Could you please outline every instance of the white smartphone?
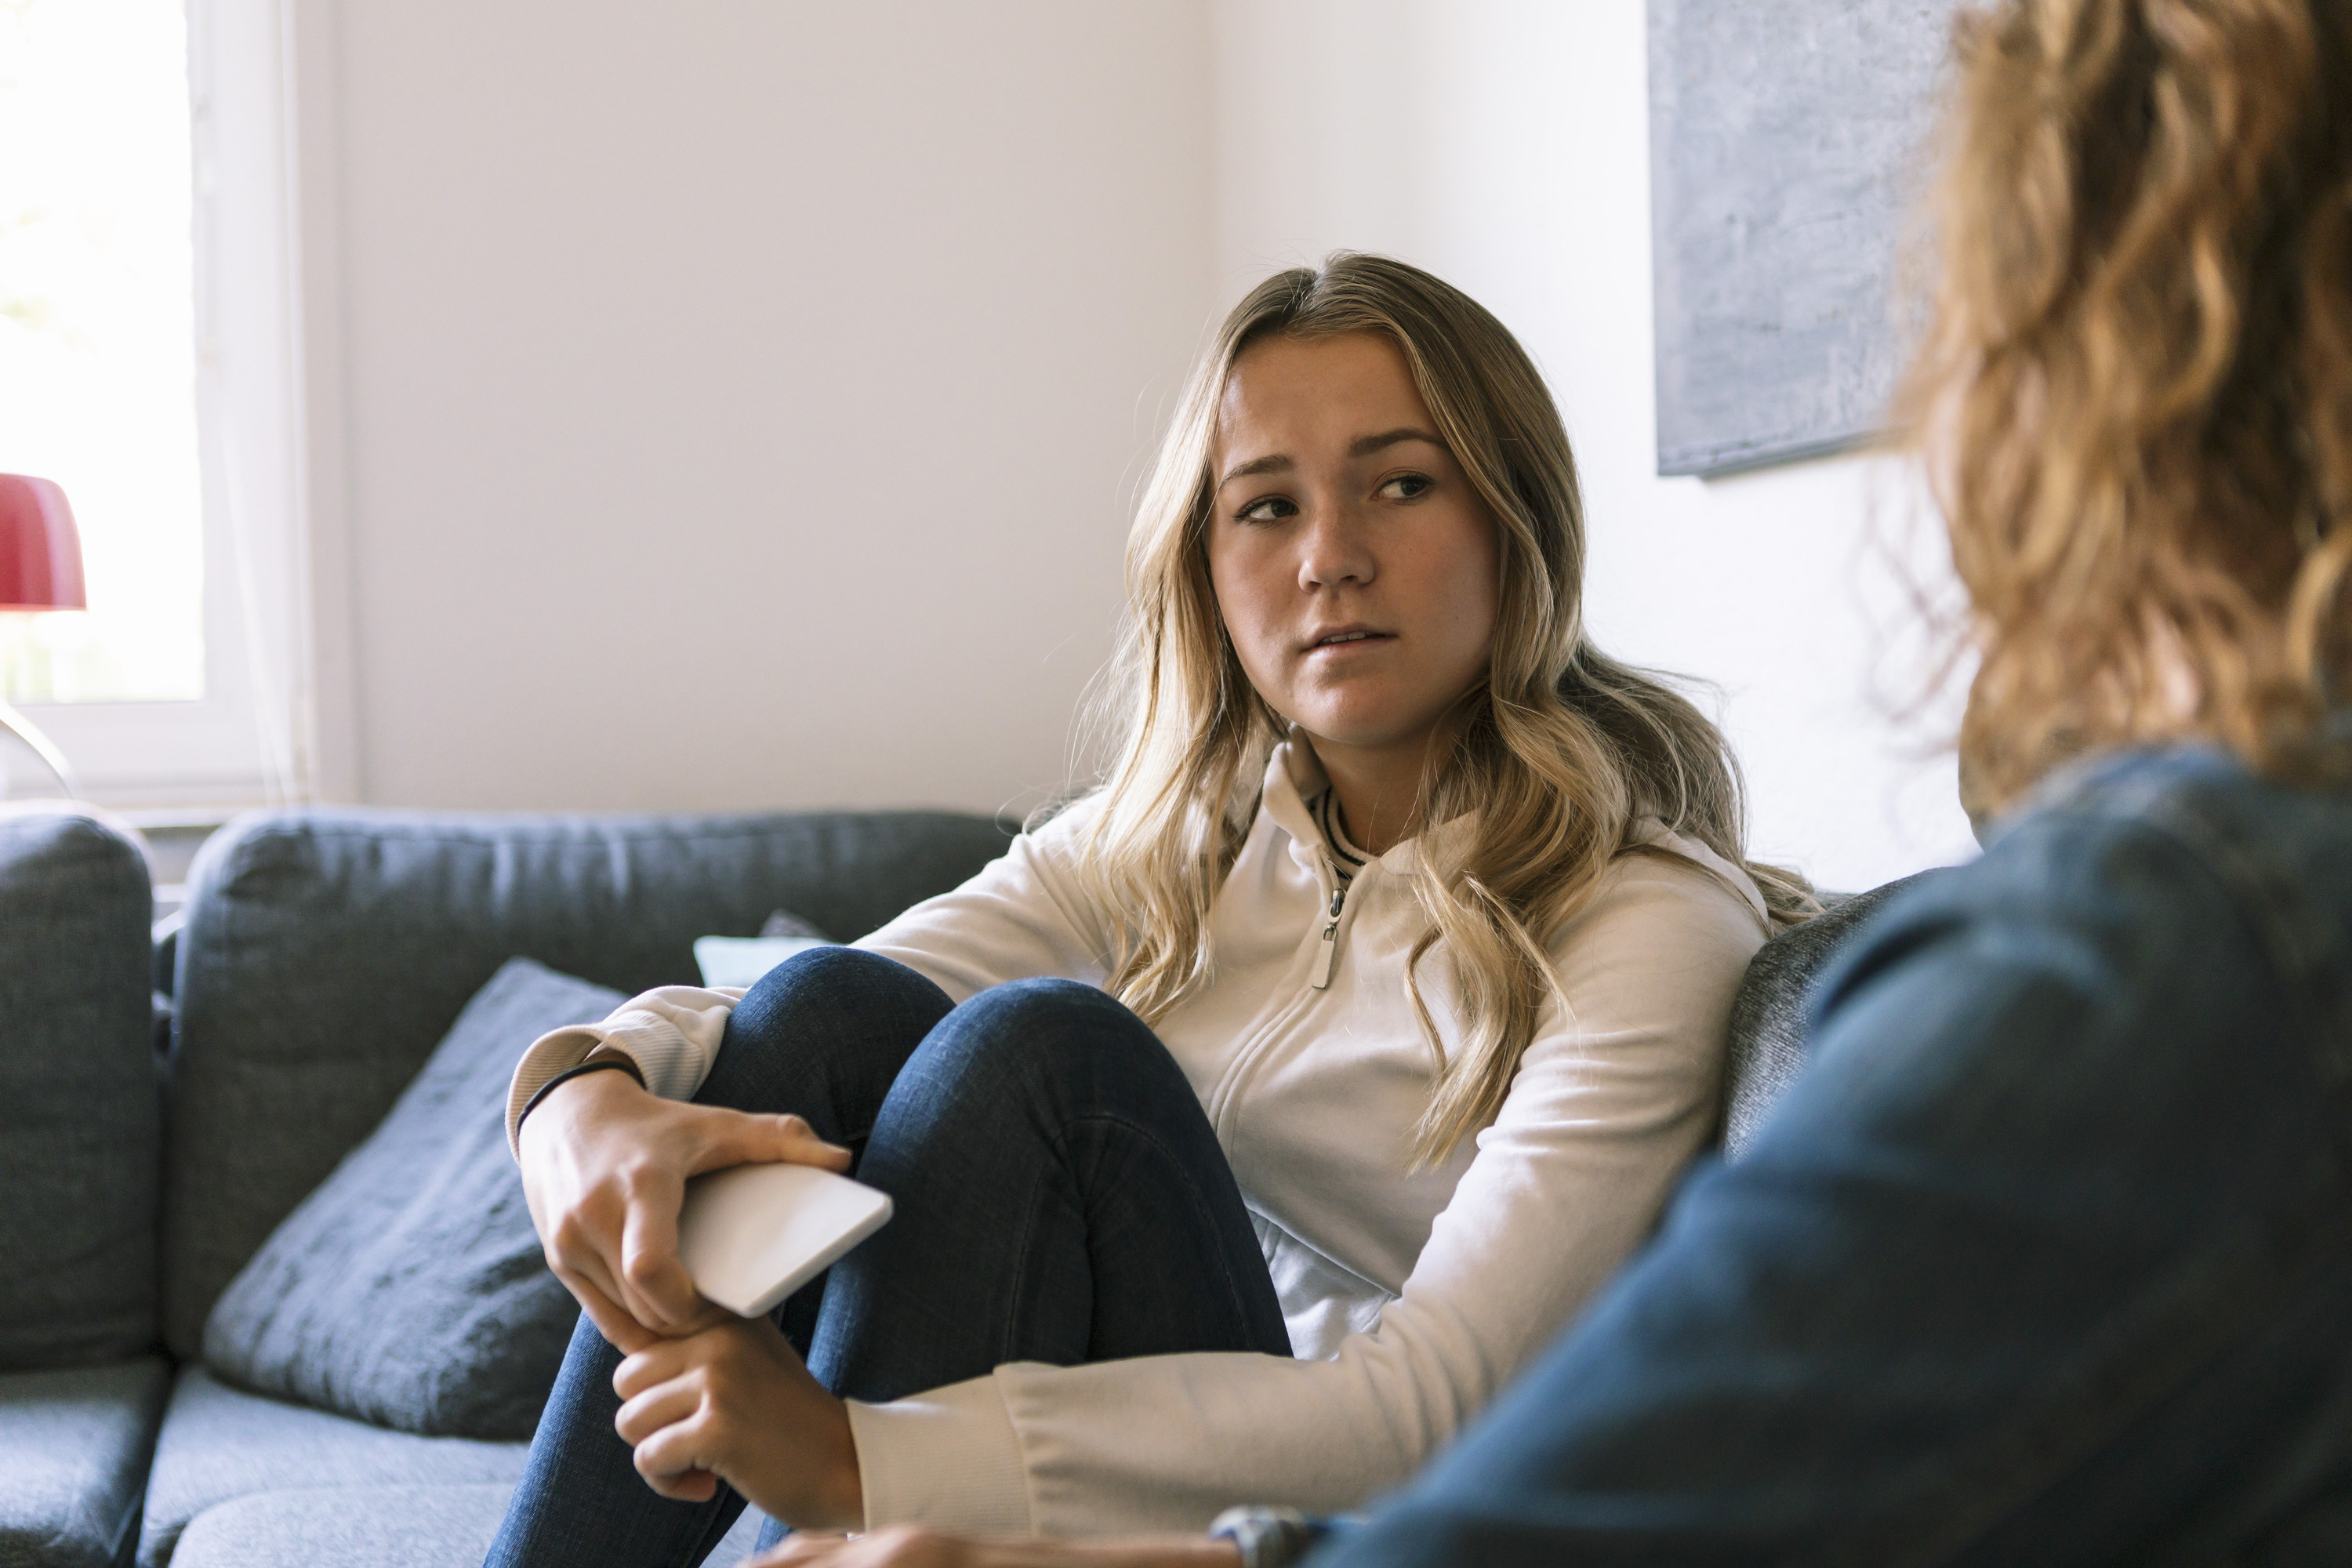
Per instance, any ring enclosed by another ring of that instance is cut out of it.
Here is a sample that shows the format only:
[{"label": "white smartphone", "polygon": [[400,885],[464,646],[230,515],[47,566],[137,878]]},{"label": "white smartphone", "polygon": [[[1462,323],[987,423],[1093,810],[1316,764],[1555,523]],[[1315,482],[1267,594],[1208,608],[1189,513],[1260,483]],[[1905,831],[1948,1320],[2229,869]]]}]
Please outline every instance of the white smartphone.
[{"label": "white smartphone", "polygon": [[678,1255],[701,1295],[744,1318],[764,1315],[887,1222],[893,1212],[890,1197],[874,1188],[814,1166],[778,1163],[739,1165],[695,1178],[688,1184],[678,1227]]}]

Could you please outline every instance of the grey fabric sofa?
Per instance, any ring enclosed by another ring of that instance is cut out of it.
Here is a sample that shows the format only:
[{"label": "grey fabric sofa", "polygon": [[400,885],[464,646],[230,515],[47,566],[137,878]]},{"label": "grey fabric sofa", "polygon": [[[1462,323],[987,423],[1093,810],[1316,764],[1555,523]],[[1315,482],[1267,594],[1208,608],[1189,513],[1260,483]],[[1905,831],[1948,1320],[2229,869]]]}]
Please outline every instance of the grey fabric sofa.
[{"label": "grey fabric sofa", "polygon": [[[845,938],[963,879],[1003,848],[1009,830],[989,819],[936,812],[677,817],[492,816],[319,809],[252,816],[215,837],[193,873],[185,926],[164,953],[155,994],[145,867],[131,840],[97,816],[58,811],[0,815],[0,1568],[470,1568],[481,1559],[522,1465],[526,1445],[411,1435],[244,1392],[205,1371],[200,1351],[209,1309],[276,1226],[382,1118],[477,988],[517,954],[626,993],[696,975],[690,942],[705,933],[752,933],[779,907]],[[1849,907],[1769,948],[1753,971],[1735,1050],[1734,1141],[1747,1134],[1801,1054],[1796,1005],[1822,957],[1867,904]],[[750,1514],[713,1562],[748,1551],[759,1521]]]},{"label": "grey fabric sofa", "polygon": [[[215,836],[194,871],[185,923],[166,956],[163,996],[152,996],[151,892],[142,858],[128,836],[90,815],[37,810],[0,816],[0,1568],[152,1567],[478,1563],[523,1460],[523,1445],[417,1436],[245,1393],[208,1374],[199,1355],[212,1302],[281,1220],[379,1121],[477,989],[518,954],[625,992],[695,977],[694,938],[754,932],[772,910],[789,908],[835,935],[854,935],[970,875],[1007,843],[1007,830],[990,819],[934,812],[670,818],[509,817],[318,809],[251,817]],[[176,1018],[158,1051],[154,1004]]]}]

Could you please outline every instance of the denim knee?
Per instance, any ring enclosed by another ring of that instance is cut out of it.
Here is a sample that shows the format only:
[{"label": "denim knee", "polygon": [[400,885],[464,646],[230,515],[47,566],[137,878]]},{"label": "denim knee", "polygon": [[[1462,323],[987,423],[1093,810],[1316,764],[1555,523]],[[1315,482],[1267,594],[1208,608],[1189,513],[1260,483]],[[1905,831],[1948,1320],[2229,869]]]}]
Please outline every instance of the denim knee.
[{"label": "denim knee", "polygon": [[1095,1081],[1106,1075],[1130,1082],[1166,1071],[1181,1083],[1181,1071],[1149,1026],[1128,1007],[1097,987],[1062,978],[1032,978],[1003,984],[980,993],[955,1008],[926,1047],[927,1068],[967,1079],[1014,1079],[1032,1087]]},{"label": "denim knee", "polygon": [[837,945],[804,950],[768,971],[746,991],[730,1019],[730,1034],[764,1038],[780,1024],[808,1009],[870,1005],[877,994],[929,987],[929,982],[894,960],[863,950]]},{"label": "denim knee", "polygon": [[829,947],[799,953],[758,980],[730,1013],[710,1073],[695,1097],[700,1102],[754,1111],[791,1110],[805,1115],[835,1142],[862,1138],[895,1076],[921,1040],[952,1008],[949,996],[922,974],[890,959],[859,950]]},{"label": "denim knee", "polygon": [[991,1039],[1033,1039],[1076,1035],[1149,1033],[1147,1026],[1122,1004],[1099,988],[1076,981],[1055,977],[1035,977],[1004,983],[978,993],[956,1008],[950,1017],[961,1032]]}]

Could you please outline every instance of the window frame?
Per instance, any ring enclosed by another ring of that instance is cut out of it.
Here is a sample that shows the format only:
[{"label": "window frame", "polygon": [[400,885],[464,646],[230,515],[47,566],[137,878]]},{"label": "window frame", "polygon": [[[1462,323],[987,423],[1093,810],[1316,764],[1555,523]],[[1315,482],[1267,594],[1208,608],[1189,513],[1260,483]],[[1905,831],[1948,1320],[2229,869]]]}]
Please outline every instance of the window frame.
[{"label": "window frame", "polygon": [[357,780],[350,732],[348,593],[342,590],[342,451],[334,184],[332,0],[188,0],[197,418],[203,514],[205,695],[195,701],[19,704],[67,754],[89,799],[122,808],[234,807],[352,796]]}]

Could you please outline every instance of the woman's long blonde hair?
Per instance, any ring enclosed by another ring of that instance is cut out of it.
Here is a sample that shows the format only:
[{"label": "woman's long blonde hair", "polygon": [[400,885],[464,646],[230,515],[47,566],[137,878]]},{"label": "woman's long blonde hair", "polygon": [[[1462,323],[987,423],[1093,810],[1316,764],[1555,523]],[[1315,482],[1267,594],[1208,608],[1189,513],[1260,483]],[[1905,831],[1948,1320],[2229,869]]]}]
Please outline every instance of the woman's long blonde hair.
[{"label": "woman's long blonde hair", "polygon": [[2054,763],[2077,752],[2166,739],[2215,739],[2272,773],[2346,771],[2319,742],[2321,719],[2344,702],[2349,637],[2341,592],[2352,558],[2352,12],[2339,0],[2003,0],[1962,16],[1931,214],[1937,255],[1925,342],[1898,405],[1904,435],[1925,451],[1973,612],[1958,640],[1980,658],[1961,735],[1962,765],[1988,809],[2011,804]]},{"label": "woman's long blonde hair", "polygon": [[[1221,621],[1205,559],[1216,412],[1235,357],[1264,337],[1375,332],[1398,344],[1443,438],[1495,517],[1501,561],[1498,613],[1487,672],[1450,710],[1420,787],[1416,828],[1476,813],[1467,848],[1413,881],[1430,925],[1412,951],[1407,990],[1440,1062],[1439,1082],[1416,1133],[1416,1158],[1433,1163],[1496,1114],[1553,985],[1547,942],[1587,901],[1612,858],[1634,847],[1638,819],[1652,816],[1738,865],[1744,863],[1741,781],[1718,731],[1692,704],[1650,676],[1605,658],[1586,637],[1580,610],[1584,538],[1576,468],[1560,417],[1536,368],[1505,327],[1471,299],[1426,272],[1382,257],[1347,253],[1268,279],[1234,310],[1193,371],[1139,504],[1127,554],[1131,624],[1116,703],[1122,730],[1082,861],[1104,908],[1120,911],[1123,946],[1113,956],[1109,989],[1150,1021],[1210,978],[1210,909],[1255,815],[1263,771],[1286,724],[1250,686]],[[1417,981],[1420,963],[1442,940],[1460,995],[1462,1048],[1448,1059]],[[1815,908],[1801,879],[1773,868],[1750,867],[1779,919],[1800,920]]]}]

